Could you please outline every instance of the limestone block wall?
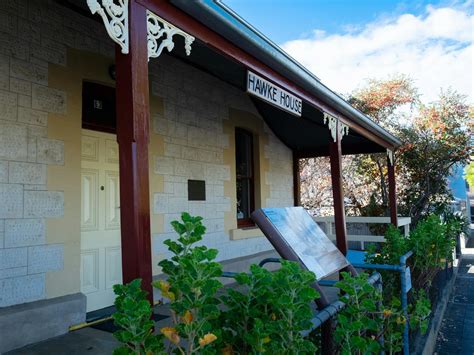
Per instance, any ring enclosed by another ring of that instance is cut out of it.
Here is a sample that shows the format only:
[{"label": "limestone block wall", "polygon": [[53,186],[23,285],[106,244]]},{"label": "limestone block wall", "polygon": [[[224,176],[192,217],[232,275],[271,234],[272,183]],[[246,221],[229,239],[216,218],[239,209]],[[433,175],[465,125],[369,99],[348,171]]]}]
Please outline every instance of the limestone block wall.
[{"label": "limestone block wall", "polygon": [[293,206],[294,202],[293,191],[293,163],[292,151],[290,150],[266,127],[266,130],[269,136],[269,142],[264,149],[265,156],[270,162],[270,169],[265,175],[265,180],[270,189],[270,194],[266,200],[266,207],[284,207]]},{"label": "limestone block wall", "polygon": [[[113,86],[107,72],[108,65],[113,62],[114,46],[100,21],[94,21],[70,10],[51,0],[0,0],[0,307],[68,294],[80,291],[80,183],[81,91],[82,79],[94,80]],[[220,250],[219,259],[223,260],[254,254],[271,249],[270,245],[255,229],[255,236],[249,239],[231,240],[229,234],[236,226],[235,201],[235,169],[232,125],[239,125],[229,112],[237,110],[250,121],[258,121],[258,134],[261,139],[260,159],[262,164],[259,191],[262,206],[287,206],[293,204],[291,153],[265,125],[245,93],[170,56],[163,55],[149,63],[151,97],[150,190],[155,274],[160,272],[156,265],[167,253],[162,243],[165,238],[176,238],[168,223],[184,211],[203,216],[208,230],[204,243]],[[187,179],[206,180],[207,201],[187,201]]]},{"label": "limestone block wall", "polygon": [[[235,174],[235,160],[233,148],[233,130],[226,132],[225,128],[231,108],[246,112],[264,128],[258,133],[265,142],[263,156],[266,161],[265,167],[260,167],[264,176],[264,185],[259,189],[263,195],[262,207],[292,206],[293,199],[292,152],[279,141],[264,123],[247,94],[208,74],[198,70],[170,57],[163,56],[150,64],[151,96],[162,98],[162,109],[152,113],[152,124],[154,133],[162,139],[163,148],[161,153],[151,158],[154,174],[163,177],[163,187],[157,191],[157,186],[151,186],[153,197],[153,214],[163,216],[163,224],[157,229],[153,229],[153,250],[156,261],[168,255],[162,240],[177,238],[169,222],[180,217],[180,212],[186,211],[203,217],[208,231],[203,241],[207,246],[219,249],[219,260],[225,260],[255,254],[273,248],[256,228],[254,237],[241,240],[230,240],[229,229],[237,228],[235,209],[235,176],[233,180],[230,174]],[[187,201],[187,179],[206,180],[206,201]]]},{"label": "limestone block wall", "polygon": [[[79,249],[79,240],[67,242],[67,232],[57,230],[52,220],[65,218],[65,197],[69,192],[59,184],[50,182],[53,168],[64,169],[71,168],[65,160],[65,142],[51,134],[51,120],[68,120],[68,102],[67,93],[50,85],[50,66],[67,66],[67,47],[76,48],[113,55],[113,45],[108,39],[101,25],[83,17],[49,0],[1,0],[0,5],[0,307],[32,301],[47,297],[47,280],[59,276],[59,282],[63,281],[59,273],[64,272],[65,256],[73,254],[72,249]],[[78,286],[62,286],[66,291],[78,291],[79,269],[72,283]]]}]

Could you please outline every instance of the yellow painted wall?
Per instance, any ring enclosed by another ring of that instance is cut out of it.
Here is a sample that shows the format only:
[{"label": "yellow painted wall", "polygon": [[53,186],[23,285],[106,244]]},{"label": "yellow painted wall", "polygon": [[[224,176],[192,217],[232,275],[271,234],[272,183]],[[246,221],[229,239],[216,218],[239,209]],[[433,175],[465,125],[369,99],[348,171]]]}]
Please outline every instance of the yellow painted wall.
[{"label": "yellow painted wall", "polygon": [[89,80],[113,86],[114,82],[110,78],[108,74],[108,67],[114,62],[109,58],[87,52],[69,49],[67,59],[67,66],[49,64],[49,87],[65,91],[67,95],[67,111],[66,115],[50,113],[48,117],[48,138],[64,141],[64,166],[49,165],[47,178],[49,190],[64,191],[64,218],[47,219],[46,239],[47,243],[64,243],[64,270],[46,273],[46,292],[48,298],[74,293],[80,291],[80,228],[81,186],[80,179],[81,157],[81,124],[82,102],[82,80]]}]

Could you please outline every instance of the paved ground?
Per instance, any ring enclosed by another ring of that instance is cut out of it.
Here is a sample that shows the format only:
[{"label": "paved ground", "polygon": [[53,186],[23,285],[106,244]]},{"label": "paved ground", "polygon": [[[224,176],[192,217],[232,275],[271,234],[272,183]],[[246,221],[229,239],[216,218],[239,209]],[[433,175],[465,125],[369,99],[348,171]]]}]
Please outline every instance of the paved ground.
[{"label": "paved ground", "polygon": [[91,328],[84,328],[64,335],[17,350],[10,352],[4,355],[54,355],[58,354],[77,355],[95,355],[112,354],[113,350],[118,346],[118,342],[114,338],[112,334],[107,332],[102,331]]},{"label": "paved ground", "polygon": [[474,355],[474,257],[465,258],[461,262],[452,295],[447,306],[438,336],[435,350],[435,354],[443,355],[447,354],[452,355],[456,354],[467,355]]}]

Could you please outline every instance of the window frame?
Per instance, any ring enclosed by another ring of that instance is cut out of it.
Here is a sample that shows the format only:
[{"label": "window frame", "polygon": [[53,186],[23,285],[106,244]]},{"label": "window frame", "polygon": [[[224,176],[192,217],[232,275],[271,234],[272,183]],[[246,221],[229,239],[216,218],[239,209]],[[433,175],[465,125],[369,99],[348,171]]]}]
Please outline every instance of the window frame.
[{"label": "window frame", "polygon": [[[255,210],[255,162],[254,139],[254,134],[249,130],[239,127],[235,127],[235,159],[236,171],[235,175],[236,179],[236,203],[237,201],[237,186],[239,180],[248,180],[250,192],[249,196],[250,200],[250,207],[249,215]],[[250,147],[250,166],[251,172],[250,176],[246,176],[238,175],[237,170],[237,140],[238,134],[245,135],[249,137]],[[253,227],[256,225],[250,217],[238,219],[237,217],[237,228],[246,228]]]}]

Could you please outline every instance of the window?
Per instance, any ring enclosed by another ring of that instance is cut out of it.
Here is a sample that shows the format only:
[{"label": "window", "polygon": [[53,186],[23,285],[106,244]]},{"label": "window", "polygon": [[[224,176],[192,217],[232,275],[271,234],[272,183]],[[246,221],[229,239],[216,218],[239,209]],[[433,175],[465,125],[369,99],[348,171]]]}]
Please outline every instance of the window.
[{"label": "window", "polygon": [[116,133],[116,121],[115,88],[90,82],[84,81],[82,91],[82,128],[110,133]]},{"label": "window", "polygon": [[249,215],[254,211],[254,184],[253,143],[253,137],[252,133],[243,129],[236,128],[235,134],[236,150],[236,181],[237,203],[237,223],[239,227],[253,226],[254,224]]}]

